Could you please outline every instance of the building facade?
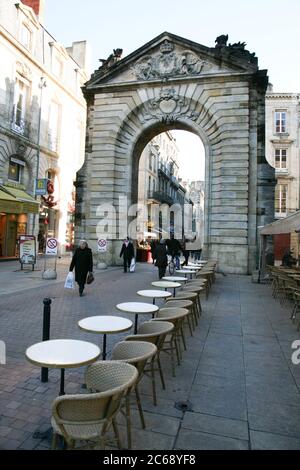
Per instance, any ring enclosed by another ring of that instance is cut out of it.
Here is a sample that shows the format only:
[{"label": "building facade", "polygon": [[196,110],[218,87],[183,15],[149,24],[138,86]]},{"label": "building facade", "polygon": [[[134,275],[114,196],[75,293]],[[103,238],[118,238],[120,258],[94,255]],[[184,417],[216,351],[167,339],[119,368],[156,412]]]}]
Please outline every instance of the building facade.
[{"label": "building facade", "polygon": [[[277,219],[283,218],[300,209],[300,145],[299,141],[300,137],[300,95],[297,93],[273,93],[270,86],[266,97],[266,157],[270,165],[275,168],[276,185],[275,190],[275,209],[274,218]],[[274,235],[274,252],[275,262],[281,262],[284,251],[291,246],[294,250],[296,257],[298,257],[298,233],[292,234]]]},{"label": "building facade", "polygon": [[146,210],[141,210],[138,222],[140,230],[139,238],[144,236],[145,232],[149,236],[157,237],[162,236],[168,239],[174,230],[174,219],[172,210],[170,214],[170,220],[163,223],[161,211],[158,214],[158,218],[154,207],[165,205],[171,208],[175,204],[179,204],[182,208],[187,201],[187,190],[180,182],[179,176],[180,170],[178,160],[179,150],[174,137],[171,132],[165,132],[157,135],[147,145],[141,155],[139,166],[138,185],[138,203]]},{"label": "building facade", "polygon": [[[74,42],[70,48],[63,48],[47,31],[42,25],[43,19],[43,0],[25,0],[18,2],[11,0],[0,0],[0,53],[1,57],[0,82],[0,257],[12,257],[16,255],[17,240],[21,234],[35,235],[39,241],[39,249],[43,249],[46,236],[54,236],[58,238],[62,252],[71,247],[74,233],[74,213],[75,209],[73,180],[84,159],[84,150],[86,115],[86,104],[81,91],[81,87],[87,79],[87,69],[88,51],[86,42]],[[37,197],[35,190],[36,179],[40,179],[39,184],[46,187],[46,194]]]}]

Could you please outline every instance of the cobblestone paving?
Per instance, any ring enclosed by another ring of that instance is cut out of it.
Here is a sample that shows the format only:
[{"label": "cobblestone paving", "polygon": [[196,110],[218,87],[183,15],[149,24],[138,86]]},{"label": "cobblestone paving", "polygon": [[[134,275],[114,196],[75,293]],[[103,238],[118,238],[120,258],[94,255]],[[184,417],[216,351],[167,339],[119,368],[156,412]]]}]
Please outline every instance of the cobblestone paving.
[{"label": "cobblestone paving", "polygon": [[[182,364],[176,369],[176,378],[172,376],[168,357],[163,360],[167,389],[162,391],[158,381],[158,406],[153,406],[150,382],[146,377],[141,384],[142,400],[147,427],[141,431],[138,413],[133,409],[133,448],[150,450],[169,449],[300,449],[300,367],[291,363],[291,343],[300,337],[290,320],[288,306],[283,307],[271,297],[270,285],[251,284],[251,277],[218,275],[208,301],[203,300],[203,315],[192,338],[186,332],[188,349],[184,352]],[[18,292],[0,295],[0,339],[6,342],[8,364],[0,366],[0,449],[49,449],[50,440],[33,438],[34,431],[45,431],[50,427],[51,405],[59,390],[59,370],[50,370],[48,383],[40,383],[40,370],[25,359],[24,353],[27,347],[41,340],[42,333],[43,299],[48,296],[52,299],[51,320],[51,338],[73,338],[99,343],[100,336],[82,332],[76,324],[81,318],[97,314],[120,314],[115,307],[118,302],[143,300],[135,294],[137,290],[150,287],[150,282],[157,279],[157,269],[148,264],[139,264],[135,273],[124,274],[120,268],[113,268],[97,274],[94,283],[86,289],[85,295],[80,299],[77,292],[64,290],[62,281],[44,284]],[[84,368],[66,370],[66,393],[82,393]],[[177,400],[190,400],[192,407],[191,411],[181,412],[173,406]],[[108,336],[108,356],[113,345],[128,333]],[[124,423],[120,417],[121,433],[126,443]],[[139,321],[148,320],[147,316],[140,316]]]}]

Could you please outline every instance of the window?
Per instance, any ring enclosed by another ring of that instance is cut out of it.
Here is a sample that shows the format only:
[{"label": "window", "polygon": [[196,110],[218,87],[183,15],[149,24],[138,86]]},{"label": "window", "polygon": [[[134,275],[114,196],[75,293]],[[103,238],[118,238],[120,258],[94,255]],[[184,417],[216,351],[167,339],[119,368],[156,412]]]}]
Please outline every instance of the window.
[{"label": "window", "polygon": [[21,181],[22,167],[26,166],[24,162],[13,157],[11,157],[9,162],[8,179],[12,181],[20,183],[19,182]]},{"label": "window", "polygon": [[152,172],[152,155],[150,152],[149,157],[149,168]]},{"label": "window", "polygon": [[148,189],[150,192],[151,188],[151,178],[149,175],[148,180]]},{"label": "window", "polygon": [[21,31],[21,42],[23,46],[29,50],[31,50],[32,40],[32,33],[28,26],[24,24],[22,24]]},{"label": "window", "polygon": [[278,169],[287,169],[287,150],[285,149],[275,149],[275,168]]},{"label": "window", "polygon": [[53,74],[57,76],[58,78],[62,78],[63,70],[63,62],[58,58],[60,57],[54,56],[52,60],[52,70]]},{"label": "window", "polygon": [[284,111],[276,111],[275,114],[275,127],[276,133],[286,133],[286,112]]},{"label": "window", "polygon": [[288,185],[284,184],[278,184],[275,189],[275,212],[279,214],[285,214],[287,211],[287,197]]},{"label": "window", "polygon": [[25,128],[25,124],[26,110],[29,98],[29,84],[24,81],[17,78],[15,86],[14,106],[13,115],[13,130],[22,134],[24,133]]},{"label": "window", "polygon": [[54,102],[51,102],[50,109],[49,122],[48,133],[49,145],[49,149],[55,152],[57,151],[58,143],[58,129],[59,119],[60,109],[60,105]]}]

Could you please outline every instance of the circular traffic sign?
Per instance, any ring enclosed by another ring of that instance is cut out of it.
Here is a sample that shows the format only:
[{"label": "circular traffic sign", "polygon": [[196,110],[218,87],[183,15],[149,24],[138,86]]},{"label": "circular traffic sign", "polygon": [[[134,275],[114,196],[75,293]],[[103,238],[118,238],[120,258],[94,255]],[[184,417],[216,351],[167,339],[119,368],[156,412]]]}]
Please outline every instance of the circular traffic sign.
[{"label": "circular traffic sign", "polygon": [[48,248],[53,249],[55,249],[57,246],[57,240],[53,238],[49,238],[51,239],[48,239],[47,244]]},{"label": "circular traffic sign", "polygon": [[107,242],[106,239],[100,239],[98,240],[98,244],[101,248],[102,247],[106,246]]}]

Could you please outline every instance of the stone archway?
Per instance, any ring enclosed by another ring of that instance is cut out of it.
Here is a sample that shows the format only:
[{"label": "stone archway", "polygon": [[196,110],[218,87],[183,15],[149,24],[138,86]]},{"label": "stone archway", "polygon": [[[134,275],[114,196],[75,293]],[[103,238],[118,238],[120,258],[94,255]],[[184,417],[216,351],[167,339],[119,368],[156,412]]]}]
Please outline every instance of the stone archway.
[{"label": "stone archway", "polygon": [[[127,196],[129,204],[135,202],[136,196],[135,191],[139,157],[146,143],[157,133],[172,129],[188,130],[198,135],[204,143],[206,154],[206,235],[205,239],[207,255],[218,260],[220,269],[225,272],[246,274],[253,271],[257,264],[257,227],[273,220],[274,170],[269,167],[264,157],[264,98],[268,81],[266,71],[259,71],[256,56],[245,50],[245,45],[240,43],[227,46],[226,37],[217,38],[217,47],[209,48],[168,33],[164,33],[124,59],[119,60],[119,50],[115,51],[93,75],[84,90],[88,105],[86,160],[77,177],[77,204],[76,239],[86,238],[95,252],[97,239],[96,228],[99,221],[97,211],[98,205],[113,204],[117,209],[120,197]],[[117,263],[120,244],[117,230],[113,227],[108,233],[109,249],[105,256],[109,264]]]}]

